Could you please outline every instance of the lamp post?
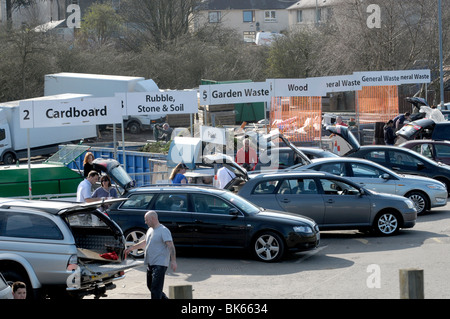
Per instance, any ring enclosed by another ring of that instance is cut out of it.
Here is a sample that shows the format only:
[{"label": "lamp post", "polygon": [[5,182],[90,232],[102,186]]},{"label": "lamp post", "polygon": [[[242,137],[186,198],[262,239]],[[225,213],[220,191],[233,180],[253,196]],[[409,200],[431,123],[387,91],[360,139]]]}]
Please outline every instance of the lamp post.
[{"label": "lamp post", "polygon": [[438,6],[439,26],[439,44],[440,74],[440,101],[441,109],[444,105],[444,89],[443,68],[443,54],[442,33],[442,6],[441,4],[442,0],[438,0]]}]

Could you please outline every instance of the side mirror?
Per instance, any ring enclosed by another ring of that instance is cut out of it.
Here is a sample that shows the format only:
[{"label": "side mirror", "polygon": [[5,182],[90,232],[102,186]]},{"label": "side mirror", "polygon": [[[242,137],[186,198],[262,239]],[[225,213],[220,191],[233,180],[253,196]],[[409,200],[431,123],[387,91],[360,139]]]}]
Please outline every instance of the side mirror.
[{"label": "side mirror", "polygon": [[390,177],[390,175],[386,173],[382,174],[380,177],[383,179],[388,180]]},{"label": "side mirror", "polygon": [[424,169],[425,167],[424,163],[420,162],[418,163],[417,164],[417,169],[420,170]]},{"label": "side mirror", "polygon": [[228,214],[233,216],[237,216],[239,215],[239,211],[235,208],[230,208],[228,212]]}]

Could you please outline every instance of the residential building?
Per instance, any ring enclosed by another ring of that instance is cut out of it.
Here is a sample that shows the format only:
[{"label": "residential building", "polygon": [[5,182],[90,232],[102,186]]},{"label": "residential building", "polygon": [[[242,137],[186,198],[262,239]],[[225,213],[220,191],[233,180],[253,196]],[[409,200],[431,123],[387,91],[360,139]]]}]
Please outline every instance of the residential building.
[{"label": "residential building", "polygon": [[245,42],[255,42],[257,32],[268,32],[281,33],[289,29],[289,18],[287,8],[295,4],[298,1],[280,0],[204,0],[198,8],[196,18],[194,24],[194,29],[198,28],[207,24],[220,24],[224,27],[233,29],[240,34]]},{"label": "residential building", "polygon": [[287,8],[288,12],[290,29],[294,29],[300,27],[310,26],[315,25],[329,21],[333,14],[333,10],[335,6],[342,4],[346,2],[346,0],[301,0]]}]

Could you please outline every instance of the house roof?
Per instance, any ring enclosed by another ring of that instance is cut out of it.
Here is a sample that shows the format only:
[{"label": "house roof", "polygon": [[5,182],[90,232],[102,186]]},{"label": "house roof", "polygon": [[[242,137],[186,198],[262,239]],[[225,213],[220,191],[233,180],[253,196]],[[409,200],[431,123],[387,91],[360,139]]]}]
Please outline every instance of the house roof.
[{"label": "house roof", "polygon": [[346,0],[300,0],[295,3],[291,6],[287,8],[290,10],[295,9],[302,9],[319,7],[323,7],[332,6],[338,4],[344,3]]},{"label": "house roof", "polygon": [[258,10],[275,9],[286,9],[299,1],[281,0],[205,0],[200,6],[200,10],[231,10],[235,9],[238,10],[249,9]]}]

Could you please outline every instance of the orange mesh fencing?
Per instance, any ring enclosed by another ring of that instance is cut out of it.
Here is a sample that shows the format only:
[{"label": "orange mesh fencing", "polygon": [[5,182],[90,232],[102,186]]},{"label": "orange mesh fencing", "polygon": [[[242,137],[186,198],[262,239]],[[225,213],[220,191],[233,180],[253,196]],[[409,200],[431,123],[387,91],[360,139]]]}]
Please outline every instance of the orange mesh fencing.
[{"label": "orange mesh fencing", "polygon": [[362,90],[357,92],[357,112],[356,116],[358,117],[361,124],[365,123],[386,122],[390,119],[392,119],[399,114],[398,86],[367,86],[362,88]]},{"label": "orange mesh fencing", "polygon": [[307,142],[316,141],[321,139],[322,106],[322,101],[321,97],[274,97],[271,104],[270,117],[271,129],[278,128],[282,134],[292,142]]}]

